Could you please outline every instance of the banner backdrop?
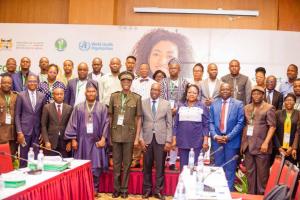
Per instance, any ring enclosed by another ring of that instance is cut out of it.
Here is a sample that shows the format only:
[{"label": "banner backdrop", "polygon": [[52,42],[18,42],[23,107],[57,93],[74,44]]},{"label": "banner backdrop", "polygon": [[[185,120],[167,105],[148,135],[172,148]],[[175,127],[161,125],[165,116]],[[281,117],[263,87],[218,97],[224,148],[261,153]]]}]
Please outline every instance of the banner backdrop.
[{"label": "banner backdrop", "polygon": [[[78,25],[32,24],[8,24],[0,23],[0,72],[5,71],[5,63],[7,58],[13,57],[17,60],[18,66],[21,57],[26,56],[30,58],[32,62],[32,70],[37,73],[39,72],[38,64],[40,57],[47,56],[51,62],[57,64],[61,67],[64,60],[69,59],[73,60],[76,67],[81,62],[87,62],[91,70],[91,62],[94,57],[99,57],[103,59],[103,66],[102,70],[104,73],[109,72],[109,60],[113,57],[120,57],[124,66],[125,58],[129,55],[135,55],[138,60],[137,66],[142,63],[149,63],[152,73],[157,69],[167,70],[167,62],[173,57],[177,57],[182,63],[182,74],[186,77],[191,77],[192,73],[192,68],[195,63],[200,62],[206,67],[208,63],[215,62],[219,68],[219,77],[228,73],[228,62],[233,59],[238,59],[241,64],[241,73],[246,74],[253,80],[255,75],[254,69],[263,65],[267,70],[267,75],[273,74],[279,78],[280,83],[286,76],[286,69],[288,65],[292,63],[298,65],[300,64],[300,33],[294,32],[251,30],[223,29],[205,29],[164,27],[120,26]],[[77,73],[75,69],[73,73]]]}]

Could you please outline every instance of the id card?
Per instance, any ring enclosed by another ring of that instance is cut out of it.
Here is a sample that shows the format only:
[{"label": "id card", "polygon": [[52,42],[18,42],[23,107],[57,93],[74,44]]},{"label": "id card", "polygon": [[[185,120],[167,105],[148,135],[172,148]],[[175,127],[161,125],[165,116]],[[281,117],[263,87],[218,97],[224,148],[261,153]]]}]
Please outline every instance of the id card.
[{"label": "id card", "polygon": [[169,100],[169,101],[171,108],[171,109],[175,108],[175,100]]},{"label": "id card", "polygon": [[253,136],[253,134],[254,126],[252,125],[248,125],[247,130],[247,136]]},{"label": "id card", "polygon": [[87,122],[87,134],[93,134],[93,123],[89,122],[88,124]]},{"label": "id card", "polygon": [[6,113],[5,124],[11,124],[11,115],[8,113]]},{"label": "id card", "polygon": [[117,125],[119,125],[123,126],[124,118],[124,114],[119,114],[118,116]]}]

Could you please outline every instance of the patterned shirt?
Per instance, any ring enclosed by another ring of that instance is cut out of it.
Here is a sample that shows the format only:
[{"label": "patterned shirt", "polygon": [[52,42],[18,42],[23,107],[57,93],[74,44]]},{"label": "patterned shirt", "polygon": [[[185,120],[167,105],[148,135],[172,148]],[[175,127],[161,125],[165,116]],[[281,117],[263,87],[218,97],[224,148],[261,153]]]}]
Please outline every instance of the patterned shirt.
[{"label": "patterned shirt", "polygon": [[53,102],[53,90],[56,88],[63,88],[65,91],[66,89],[65,85],[61,82],[59,81],[55,81],[52,85],[52,86],[49,85],[47,81],[44,81],[40,83],[38,87],[38,91],[42,92],[44,95],[45,93],[46,103],[50,103]]}]

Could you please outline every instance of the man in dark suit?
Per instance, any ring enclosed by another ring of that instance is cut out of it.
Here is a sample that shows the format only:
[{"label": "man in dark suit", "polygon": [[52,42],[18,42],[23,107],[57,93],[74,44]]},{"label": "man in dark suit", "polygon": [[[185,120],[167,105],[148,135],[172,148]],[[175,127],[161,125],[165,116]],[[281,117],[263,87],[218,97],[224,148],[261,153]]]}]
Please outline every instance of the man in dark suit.
[{"label": "man in dark suit", "polygon": [[[21,71],[20,71],[16,73],[12,74],[13,83],[13,87],[12,90],[15,91],[19,92],[23,91],[27,89],[27,83],[29,74],[30,75],[34,75],[34,73],[30,71],[31,61],[28,57],[23,57],[20,63]],[[38,82],[38,79],[37,80]]]},{"label": "man in dark suit", "polygon": [[98,57],[97,57],[93,59],[92,64],[93,71],[88,74],[88,79],[90,79],[98,82],[100,79],[104,74],[101,70],[103,65],[102,63],[102,59]]},{"label": "man in dark suit", "polygon": [[268,76],[266,80],[266,87],[265,91],[264,100],[268,103],[274,106],[276,110],[280,110],[282,109],[283,101],[283,96],[280,92],[275,89],[276,87],[277,80],[275,76],[271,75],[272,76]]},{"label": "man in dark suit", "polygon": [[[65,130],[72,112],[72,106],[63,103],[64,97],[64,88],[56,88],[53,92],[53,98],[55,102],[45,105],[43,109],[42,117],[41,121],[42,131],[42,136],[45,143],[45,147],[48,149],[52,149],[60,152],[63,157],[70,157],[71,146],[71,142],[64,140]],[[55,155],[57,154],[50,151],[46,151],[45,154],[48,155]]]},{"label": "man in dark suit", "polygon": [[[32,143],[38,143],[41,129],[40,123],[43,106],[45,103],[45,95],[42,93],[37,91],[38,80],[37,76],[33,75],[28,75],[27,86],[29,88],[22,92],[20,92],[17,98],[15,114],[15,120],[17,135],[17,140],[20,145],[20,157],[27,159],[27,154],[30,147],[33,147]],[[27,162],[21,161],[20,164],[21,167],[25,167]],[[37,148],[34,148],[35,153],[37,154],[38,150]]]},{"label": "man in dark suit", "polygon": [[[98,89],[98,82],[94,81],[95,80],[88,79],[88,65],[85,63],[83,62],[78,65],[78,70],[77,68],[78,74],[78,78],[72,79],[68,82],[66,93],[65,97],[64,102],[72,106],[75,106],[85,101],[85,94],[86,86],[87,82],[93,82],[94,86],[95,84]],[[99,100],[99,91],[97,91],[97,100]]]},{"label": "man in dark suit", "polygon": [[[212,147],[215,151],[221,146],[223,146],[223,150],[218,152],[214,155],[215,161],[216,166],[220,166],[229,161],[233,157],[239,153],[240,143],[243,129],[244,125],[244,111],[242,102],[231,97],[232,89],[230,85],[226,83],[222,83],[220,89],[220,97],[213,102],[210,107],[210,130],[212,141]],[[224,169],[230,190],[233,192],[234,188],[235,170],[236,172],[237,161],[233,161],[225,166]]]},{"label": "man in dark suit", "polygon": [[164,186],[164,168],[165,164],[166,152],[171,149],[172,135],[172,115],[170,103],[166,100],[159,98],[161,88],[159,83],[155,83],[151,85],[150,97],[142,101],[142,115],[143,121],[142,128],[140,136],[140,143],[144,151],[144,165],[143,194],[144,192],[143,198],[150,198],[152,191],[152,170],[153,162],[155,159],[156,173],[156,184],[154,194],[155,197],[161,199],[166,199],[161,192]]}]

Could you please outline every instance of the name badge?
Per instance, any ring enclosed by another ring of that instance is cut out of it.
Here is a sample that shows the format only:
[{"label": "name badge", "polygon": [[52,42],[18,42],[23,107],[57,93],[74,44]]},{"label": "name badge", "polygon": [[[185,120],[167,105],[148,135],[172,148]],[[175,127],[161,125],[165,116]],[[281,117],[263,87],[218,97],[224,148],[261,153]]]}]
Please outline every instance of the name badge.
[{"label": "name badge", "polygon": [[8,113],[6,113],[5,124],[11,124],[11,115]]},{"label": "name badge", "polygon": [[124,114],[119,114],[118,116],[117,125],[119,125],[123,126],[124,118]]},{"label": "name badge", "polygon": [[284,133],[283,144],[289,144],[290,142],[290,133]]},{"label": "name badge", "polygon": [[87,123],[87,134],[93,134],[93,123],[89,123],[91,122]]},{"label": "name badge", "polygon": [[247,136],[253,136],[253,134],[254,126],[252,125],[248,125],[247,130]]},{"label": "name badge", "polygon": [[175,108],[175,100],[169,100],[169,101],[171,108],[171,109]]}]

